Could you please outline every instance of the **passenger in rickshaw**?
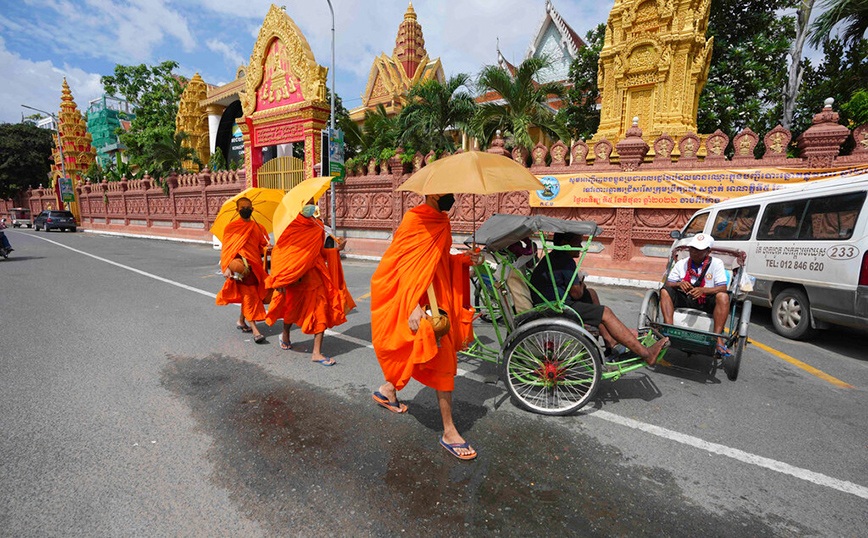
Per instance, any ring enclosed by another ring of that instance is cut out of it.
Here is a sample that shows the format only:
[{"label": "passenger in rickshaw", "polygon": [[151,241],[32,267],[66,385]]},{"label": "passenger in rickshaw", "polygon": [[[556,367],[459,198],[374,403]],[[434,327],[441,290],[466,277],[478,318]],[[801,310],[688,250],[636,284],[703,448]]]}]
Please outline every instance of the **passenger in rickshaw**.
[{"label": "passenger in rickshaw", "polygon": [[[690,308],[700,310],[712,315],[714,332],[721,335],[729,313],[730,300],[727,290],[727,278],[725,266],[722,260],[709,255],[714,243],[713,238],[706,234],[699,234],[694,236],[688,244],[690,256],[675,263],[670,271],[660,297],[660,309],[666,324],[673,325],[675,308]],[[731,355],[722,338],[718,337],[717,352],[724,357]]]},{"label": "passenger in rickshaw", "polygon": [[[597,327],[609,350],[620,343],[644,360],[648,365],[653,365],[661,351],[669,345],[669,338],[663,338],[650,347],[642,345],[632,331],[623,324],[608,307],[601,305],[597,293],[585,286],[583,272],[579,272],[570,289],[563,304],[578,313],[584,324]],[[535,268],[531,276],[531,285],[550,302],[558,301],[558,297],[564,297],[568,286],[577,268],[572,252],[568,250],[553,250],[545,255]],[[576,249],[581,248],[583,236],[571,233],[555,233],[553,242],[555,246],[570,246]],[[556,290],[552,286],[552,279],[546,257],[550,259]],[[534,294],[535,305],[545,302],[538,294]]]}]

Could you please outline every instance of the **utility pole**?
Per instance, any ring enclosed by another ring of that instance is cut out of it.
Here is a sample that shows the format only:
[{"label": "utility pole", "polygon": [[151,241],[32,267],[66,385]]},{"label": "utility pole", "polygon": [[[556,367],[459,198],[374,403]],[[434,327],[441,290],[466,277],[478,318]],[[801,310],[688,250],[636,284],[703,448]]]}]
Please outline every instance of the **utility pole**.
[{"label": "utility pole", "polygon": [[[335,23],[334,12],[331,0],[327,0],[330,9],[332,22],[331,31],[331,84],[330,107],[330,131],[329,136],[335,129]],[[332,184],[330,191],[330,222],[333,233],[336,233],[336,210],[335,206],[336,200],[334,184]],[[323,175],[330,174],[329,162],[321,163],[321,172],[324,171]]]}]

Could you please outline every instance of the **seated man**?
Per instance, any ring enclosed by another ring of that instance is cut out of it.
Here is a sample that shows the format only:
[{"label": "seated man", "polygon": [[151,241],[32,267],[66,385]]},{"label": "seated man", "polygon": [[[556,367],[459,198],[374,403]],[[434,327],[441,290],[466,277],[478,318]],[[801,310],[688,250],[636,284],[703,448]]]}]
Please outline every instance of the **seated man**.
[{"label": "seated man", "polygon": [[[691,308],[701,310],[713,316],[714,333],[721,334],[729,313],[730,300],[727,291],[727,277],[723,261],[709,255],[714,242],[713,238],[706,234],[697,234],[688,243],[689,257],[681,260],[672,267],[660,297],[660,306],[665,324],[673,324],[675,308]],[[730,354],[722,338],[718,338],[718,353],[724,357]]]},{"label": "seated man", "polygon": [[[608,307],[600,305],[595,292],[586,288],[584,284],[584,273],[579,273],[567,292],[567,288],[577,267],[571,250],[555,250],[546,254],[533,271],[530,284],[540,293],[534,294],[534,304],[544,303],[540,294],[551,303],[567,295],[564,304],[574,310],[581,317],[584,324],[597,326],[608,347],[614,347],[617,342],[622,344],[650,365],[655,364],[660,352],[668,346],[669,342],[668,338],[664,338],[649,347],[643,346],[636,337],[614,314]],[[554,237],[555,246],[570,246],[574,248],[581,248],[582,236],[570,233],[556,233]],[[546,259],[551,262],[551,273]]]}]

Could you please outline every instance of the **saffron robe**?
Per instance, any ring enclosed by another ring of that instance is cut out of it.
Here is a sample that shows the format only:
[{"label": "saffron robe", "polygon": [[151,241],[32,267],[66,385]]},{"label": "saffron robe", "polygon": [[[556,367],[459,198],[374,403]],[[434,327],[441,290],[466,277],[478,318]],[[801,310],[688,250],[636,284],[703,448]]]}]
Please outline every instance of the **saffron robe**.
[{"label": "saffron robe", "polygon": [[[272,270],[266,281],[266,287],[275,290],[266,318],[266,323],[272,325],[282,317],[285,324],[297,324],[305,334],[319,334],[327,329],[346,322],[346,313],[356,306],[346,287],[338,249],[324,249],[324,231],[317,220],[299,215],[283,232],[272,252]],[[285,293],[280,292],[276,288],[285,288]]]},{"label": "saffron robe", "polygon": [[[421,205],[406,213],[371,280],[372,339],[374,348],[386,379],[400,391],[412,377],[425,385],[440,391],[452,391],[457,370],[457,353],[472,340],[472,323],[474,310],[470,303],[469,275],[470,259],[468,255],[450,255],[452,236],[448,215],[427,205]],[[451,325],[450,332],[440,339],[439,347],[430,322],[424,318],[415,334],[410,330],[408,321],[416,305],[428,305],[427,290],[432,281],[439,308],[447,312]]]},{"label": "saffron robe", "polygon": [[231,278],[226,280],[215,301],[217,305],[223,305],[240,302],[244,319],[251,321],[260,321],[265,319],[266,313],[263,304],[266,294],[265,280],[267,276],[263,263],[263,254],[269,242],[267,231],[262,225],[251,220],[236,219],[227,225],[224,232],[221,254],[221,269],[225,272],[230,262],[238,256],[245,258],[257,283],[250,285],[243,284]]}]

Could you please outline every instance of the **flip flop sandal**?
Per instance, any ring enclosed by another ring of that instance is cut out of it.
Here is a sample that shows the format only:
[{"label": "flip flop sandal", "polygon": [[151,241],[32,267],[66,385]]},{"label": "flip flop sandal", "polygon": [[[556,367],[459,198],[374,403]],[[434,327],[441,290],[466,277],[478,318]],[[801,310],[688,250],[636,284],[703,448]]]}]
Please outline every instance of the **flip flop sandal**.
[{"label": "flip flop sandal", "polygon": [[[454,456],[459,459],[465,461],[475,459],[478,455],[476,451],[470,447],[468,442],[463,443],[447,444],[441,437],[440,441],[440,445],[442,446]],[[459,453],[456,449],[460,448],[469,448],[474,451],[470,454],[464,455]]]},{"label": "flip flop sandal", "polygon": [[406,413],[408,409],[406,405],[398,401],[394,402],[390,402],[386,397],[377,391],[373,392],[373,398],[378,404],[392,412],[400,414],[402,413]]},{"label": "flip flop sandal", "polygon": [[287,350],[291,350],[291,342],[285,342],[281,339],[279,337],[280,348],[285,351]]},{"label": "flip flop sandal", "polygon": [[245,333],[249,333],[253,331],[252,330],[249,326],[244,326],[236,324],[236,329],[241,331]]},{"label": "flip flop sandal", "polygon": [[333,359],[327,358],[319,360],[313,361],[312,362],[318,363],[324,366],[333,366],[337,363]]},{"label": "flip flop sandal", "polygon": [[260,335],[254,337],[254,342],[257,344],[262,344],[266,343],[266,339],[265,335],[260,334]]},{"label": "flip flop sandal", "polygon": [[721,356],[721,358],[727,358],[731,357],[731,353],[726,345],[717,344],[717,354]]}]

